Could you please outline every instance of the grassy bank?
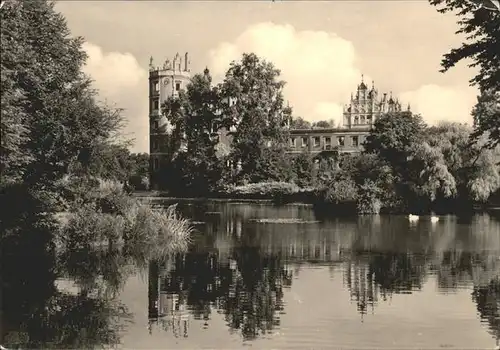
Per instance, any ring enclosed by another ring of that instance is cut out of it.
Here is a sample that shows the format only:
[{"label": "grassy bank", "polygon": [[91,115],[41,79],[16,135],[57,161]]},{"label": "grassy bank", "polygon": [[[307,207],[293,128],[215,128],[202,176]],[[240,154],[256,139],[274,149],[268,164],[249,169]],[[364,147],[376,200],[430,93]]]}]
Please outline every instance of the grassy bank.
[{"label": "grassy bank", "polygon": [[[57,213],[56,217],[59,227],[57,238],[57,246],[71,248],[75,246],[96,245],[121,245],[126,244],[151,246],[165,252],[183,250],[187,247],[193,229],[188,220],[179,216],[176,211],[175,205],[162,209],[154,208],[147,200],[131,197],[124,192],[121,184],[111,181],[98,180],[98,185],[93,191],[77,192],[79,199],[75,206],[69,207],[67,211]],[[75,190],[73,179],[68,179],[67,186]]]}]

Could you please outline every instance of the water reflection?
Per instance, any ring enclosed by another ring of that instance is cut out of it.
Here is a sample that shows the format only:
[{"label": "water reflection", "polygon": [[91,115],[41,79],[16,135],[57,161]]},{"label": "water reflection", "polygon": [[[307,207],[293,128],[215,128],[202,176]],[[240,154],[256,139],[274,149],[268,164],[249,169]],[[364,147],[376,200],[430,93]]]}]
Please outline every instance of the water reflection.
[{"label": "water reflection", "polygon": [[477,306],[478,311],[483,321],[488,324],[489,331],[496,340],[496,344],[498,347],[500,340],[500,278],[496,277],[487,284],[488,285],[474,286],[472,297]]},{"label": "water reflection", "polygon": [[291,285],[291,274],[285,270],[278,256],[270,254],[263,254],[258,247],[242,246],[232,250],[230,255],[214,252],[190,252],[184,255],[175,256],[169,272],[166,263],[161,270],[157,261],[151,261],[149,269],[149,311],[150,327],[161,324],[162,328],[171,329],[176,337],[180,334],[178,326],[181,320],[183,336],[187,337],[189,318],[185,310],[188,308],[195,319],[204,320],[207,327],[213,308],[224,315],[228,326],[233,329],[241,330],[244,339],[252,339],[271,330],[275,325],[279,325],[279,318],[277,312],[283,310],[283,288]]},{"label": "water reflection", "polygon": [[[90,251],[58,254],[50,242],[51,231],[42,227],[21,227],[16,235],[2,235],[2,329],[1,335],[2,343],[11,348],[92,348],[107,345],[113,346],[119,342],[119,334],[124,325],[122,321],[128,317],[126,310],[117,300],[106,296],[102,289],[108,284],[103,281],[98,282],[102,260],[96,259],[95,252]],[[65,291],[57,279],[66,275],[74,276],[77,286],[76,291]],[[111,265],[104,276],[110,280],[114,279],[117,272],[116,265]]]},{"label": "water reflection", "polygon": [[[453,343],[457,337],[450,334],[484,334],[494,341],[500,338],[500,221],[487,215],[478,215],[465,220],[449,216],[434,224],[424,218],[413,226],[403,217],[376,216],[351,219],[327,219],[319,222],[311,208],[297,206],[277,207],[251,204],[189,203],[177,207],[196,222],[199,232],[187,253],[151,260],[145,252],[130,247],[98,249],[82,242],[56,250],[47,243],[34,245],[32,240],[42,240],[50,234],[32,229],[26,231],[21,240],[2,239],[2,284],[3,288],[2,343],[27,348],[86,348],[116,345],[123,341],[125,347],[135,348],[148,340],[139,336],[142,329],[150,339],[160,339],[149,347],[165,347],[164,337],[175,340],[176,347],[238,347],[235,338],[255,342],[259,348],[322,348],[326,346],[345,347],[408,347],[431,348],[446,346],[485,348],[485,343]],[[138,298],[145,299],[147,290],[147,304],[139,311],[129,312],[130,301],[120,296],[131,287],[126,283],[142,271],[146,288]],[[477,321],[473,310],[466,315],[446,305],[436,311],[431,308],[464,293],[477,310]],[[254,221],[259,218],[300,219],[308,223],[276,223]],[[472,321],[465,326],[446,324],[456,316]],[[199,330],[217,334],[218,339],[205,343]],[[406,318],[406,307],[423,312]],[[398,298],[407,298],[404,307],[391,303]],[[399,344],[388,333],[403,334]],[[441,323],[435,320],[440,313],[450,318]],[[389,333],[376,327],[379,323],[390,329]],[[405,333],[405,321],[413,329]],[[279,340],[278,331],[288,334]],[[427,336],[419,337],[417,332],[428,332]],[[142,339],[135,344],[130,337]]]},{"label": "water reflection", "polygon": [[[500,224],[486,216],[476,216],[464,221],[460,218],[446,217],[437,225],[425,220],[411,226],[404,217],[363,217],[355,220],[341,219],[305,224],[274,224],[256,222],[258,218],[299,219],[312,222],[317,219],[312,211],[305,207],[276,207],[253,205],[196,205],[183,206],[184,212],[196,220],[204,221],[203,233],[187,254],[177,256],[168,264],[160,266],[154,261],[150,266],[150,317],[159,311],[151,312],[151,305],[160,305],[160,296],[167,295],[178,303],[177,310],[188,310],[194,319],[203,320],[204,327],[208,327],[212,312],[224,315],[228,327],[239,332],[247,340],[269,333],[280,324],[280,315],[287,314],[283,291],[292,286],[293,277],[299,275],[303,266],[328,266],[332,274],[341,272],[344,285],[361,316],[369,312],[374,313],[378,304],[386,301],[396,294],[409,294],[421,291],[431,275],[437,277],[438,292],[453,293],[460,289],[470,288],[483,320],[487,323],[494,337],[498,337],[499,329],[498,304],[500,300],[498,293],[500,238]],[[183,334],[187,337],[187,327]],[[151,288],[159,291],[153,293]]]}]

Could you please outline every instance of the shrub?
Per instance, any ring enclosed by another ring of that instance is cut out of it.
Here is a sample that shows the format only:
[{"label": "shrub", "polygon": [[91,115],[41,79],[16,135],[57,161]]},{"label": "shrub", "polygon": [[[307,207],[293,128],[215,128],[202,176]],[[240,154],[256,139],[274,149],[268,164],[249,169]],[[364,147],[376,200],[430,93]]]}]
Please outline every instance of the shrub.
[{"label": "shrub", "polygon": [[356,183],[352,179],[348,178],[334,180],[330,183],[328,188],[325,190],[324,197],[325,202],[331,204],[339,204],[351,202],[355,202],[357,198],[357,190]]},{"label": "shrub", "polygon": [[149,177],[147,176],[134,175],[129,178],[129,182],[133,189],[137,191],[145,191],[149,190],[150,184]]},{"label": "shrub", "polygon": [[170,251],[184,250],[189,242],[189,238],[193,231],[193,229],[188,220],[179,216],[176,211],[176,205],[169,206],[165,209],[161,208],[153,208],[148,204],[141,203],[137,201],[125,214],[126,228],[126,239],[131,242],[140,243],[152,244],[162,249]]},{"label": "shrub", "polygon": [[381,191],[372,180],[365,180],[363,184],[359,187],[356,205],[357,213],[360,214],[376,214],[380,213],[381,208],[382,204],[380,199]]},{"label": "shrub", "polygon": [[117,182],[98,180],[99,186],[94,191],[90,190],[84,196],[83,205],[71,213],[66,215],[67,220],[61,221],[61,226],[59,239],[63,246],[74,248],[107,242],[111,244],[116,243],[147,244],[165,251],[183,249],[187,246],[192,230],[189,221],[176,215],[175,206],[171,206],[166,209],[153,209],[149,204],[130,197],[124,193],[122,185]]}]

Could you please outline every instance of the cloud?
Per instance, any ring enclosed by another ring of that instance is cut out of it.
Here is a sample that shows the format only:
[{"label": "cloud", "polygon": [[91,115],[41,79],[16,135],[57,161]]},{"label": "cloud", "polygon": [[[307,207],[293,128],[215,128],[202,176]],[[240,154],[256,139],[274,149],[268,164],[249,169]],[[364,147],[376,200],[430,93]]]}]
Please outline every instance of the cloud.
[{"label": "cloud", "polygon": [[477,89],[472,88],[468,86],[455,86],[449,87],[434,85],[425,85],[414,91],[403,92],[400,96],[402,101],[410,101],[411,105],[413,111],[422,115],[425,121],[429,124],[435,124],[440,121],[451,121],[472,124],[471,110],[476,102]]},{"label": "cloud", "polygon": [[253,52],[269,61],[273,62],[281,71],[282,77],[287,83],[285,90],[286,97],[294,108],[294,114],[311,121],[330,119],[341,121],[342,106],[348,98],[351,91],[360,81],[361,72],[355,65],[356,56],[353,44],[335,34],[317,31],[297,31],[290,25],[278,25],[271,23],[261,23],[248,27],[233,43],[223,42],[210,52],[210,68],[215,78],[223,76],[230,62],[234,60],[239,60],[244,52]]},{"label": "cloud", "polygon": [[[318,31],[297,31],[290,24],[280,25],[272,23],[259,23],[249,27],[232,42],[221,43],[209,53],[211,71],[215,79],[222,79],[231,61],[240,59],[243,53],[253,52],[265,59],[274,63],[281,71],[282,77],[286,82],[285,95],[294,109],[294,114],[310,121],[334,119],[337,123],[342,121],[342,106],[349,101],[350,95],[360,82],[362,72],[359,67],[359,59],[353,44],[333,33]],[[405,106],[410,101],[413,110],[421,112],[425,120],[430,123],[438,120],[470,121],[470,111],[475,99],[474,91],[467,87],[444,87],[433,85],[425,85],[416,90],[401,94],[395,93]],[[365,73],[365,82],[371,82],[370,75]]]},{"label": "cloud", "polygon": [[127,122],[124,133],[127,138],[134,138],[135,142],[132,148],[132,152],[149,152],[149,133],[147,84],[148,74],[146,70],[141,67],[135,57],[131,53],[111,52],[104,52],[99,46],[89,43],[84,43],[83,48],[88,55],[86,66],[84,68],[84,72],[90,76],[94,81],[94,87],[98,89],[101,98],[114,106],[124,109],[124,115]]}]

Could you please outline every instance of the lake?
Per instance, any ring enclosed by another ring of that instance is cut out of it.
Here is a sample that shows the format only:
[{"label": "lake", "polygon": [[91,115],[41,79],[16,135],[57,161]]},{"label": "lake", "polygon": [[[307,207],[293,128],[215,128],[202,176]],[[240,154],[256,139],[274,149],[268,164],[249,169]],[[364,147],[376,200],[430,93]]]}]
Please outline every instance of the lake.
[{"label": "lake", "polygon": [[[316,214],[311,207],[298,205],[276,206],[264,204],[211,202],[180,202],[178,210],[192,219],[197,230],[189,252],[138,266],[130,264],[127,278],[117,292],[117,298],[131,315],[120,333],[121,348],[134,349],[168,349],[181,348],[244,349],[250,347],[260,349],[375,349],[449,349],[493,349],[500,338],[500,220],[492,215],[484,214],[468,217],[444,216],[435,224],[427,216],[414,223],[403,216],[367,216],[348,218],[326,218]],[[71,289],[69,278],[58,280],[59,289]]]}]

